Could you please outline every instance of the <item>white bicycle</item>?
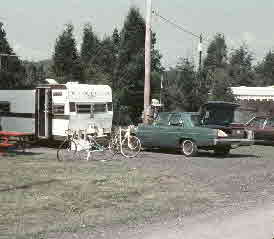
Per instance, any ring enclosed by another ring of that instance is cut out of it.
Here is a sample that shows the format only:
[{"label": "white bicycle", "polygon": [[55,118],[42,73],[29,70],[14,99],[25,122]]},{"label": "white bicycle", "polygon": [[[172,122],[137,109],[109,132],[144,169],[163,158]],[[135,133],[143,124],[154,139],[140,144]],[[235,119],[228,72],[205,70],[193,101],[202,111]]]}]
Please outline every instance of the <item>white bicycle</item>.
[{"label": "white bicycle", "polygon": [[139,154],[141,149],[141,145],[140,141],[136,136],[132,135],[131,136],[131,131],[132,127],[128,127],[127,129],[123,129],[119,126],[118,132],[116,132],[109,142],[109,148],[110,152],[114,155],[118,153],[120,153],[125,157],[130,158],[135,157]]},{"label": "white bicycle", "polygon": [[95,136],[88,135],[83,139],[77,135],[78,134],[74,131],[68,130],[67,132],[66,130],[67,136],[67,137],[64,141],[59,147],[57,151],[57,159],[60,161],[68,160],[83,159],[88,160],[92,159],[97,160],[105,160],[112,159],[113,155],[110,151],[107,145],[106,147],[104,143],[106,138],[105,135],[99,136],[93,135]]}]

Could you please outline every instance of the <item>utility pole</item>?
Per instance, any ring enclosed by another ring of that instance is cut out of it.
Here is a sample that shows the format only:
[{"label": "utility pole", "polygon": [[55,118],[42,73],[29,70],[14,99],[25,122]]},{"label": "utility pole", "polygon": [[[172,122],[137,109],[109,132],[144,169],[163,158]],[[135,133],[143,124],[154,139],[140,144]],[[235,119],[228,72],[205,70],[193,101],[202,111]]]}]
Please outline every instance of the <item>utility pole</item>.
[{"label": "utility pole", "polygon": [[160,92],[160,104],[162,104],[162,93],[163,85],[164,77],[164,73],[163,71],[161,75],[161,79]]},{"label": "utility pole", "polygon": [[144,123],[147,124],[149,120],[150,108],[150,86],[151,66],[151,27],[152,7],[152,0],[146,0],[147,5],[146,8],[147,11],[146,16],[146,26],[145,45],[145,71],[144,90]]},{"label": "utility pole", "polygon": [[202,39],[202,34],[200,34],[199,41],[198,49],[199,53],[199,72],[201,72],[202,62],[202,43],[203,37]]}]

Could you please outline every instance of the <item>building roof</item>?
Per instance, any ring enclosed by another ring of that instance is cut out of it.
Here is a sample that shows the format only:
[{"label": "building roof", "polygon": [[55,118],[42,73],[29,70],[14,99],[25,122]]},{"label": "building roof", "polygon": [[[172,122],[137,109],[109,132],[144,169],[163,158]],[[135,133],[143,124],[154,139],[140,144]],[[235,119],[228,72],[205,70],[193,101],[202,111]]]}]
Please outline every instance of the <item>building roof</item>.
[{"label": "building roof", "polygon": [[274,101],[274,86],[260,87],[251,87],[242,86],[238,87],[231,87],[231,89],[236,98],[242,100],[269,100]]}]

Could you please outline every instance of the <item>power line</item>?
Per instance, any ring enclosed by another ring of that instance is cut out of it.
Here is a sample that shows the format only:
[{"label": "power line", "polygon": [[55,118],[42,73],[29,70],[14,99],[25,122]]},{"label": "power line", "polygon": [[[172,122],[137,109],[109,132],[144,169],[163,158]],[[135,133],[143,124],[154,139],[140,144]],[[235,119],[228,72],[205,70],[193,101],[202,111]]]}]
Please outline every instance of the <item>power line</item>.
[{"label": "power line", "polygon": [[200,39],[200,35],[196,34],[197,33],[192,32],[181,26],[173,21],[166,18],[161,15],[154,10],[151,12],[156,16],[160,18],[165,22],[169,24],[174,26],[175,27],[180,30],[197,38]]},{"label": "power line", "polygon": [[[196,38],[200,39],[200,35],[191,31],[180,25],[174,21],[162,16],[163,15],[160,15],[157,11],[153,10],[152,13],[156,16],[163,20],[164,22],[169,24],[182,31],[195,37]],[[203,35],[203,42],[211,43],[209,42],[211,42],[207,37],[206,39]],[[225,47],[229,50],[233,50],[234,48],[229,47]]]},{"label": "power line", "polygon": [[[166,23],[170,24],[171,25],[179,30],[180,30],[195,37],[196,38],[200,39],[201,35],[198,35],[198,34],[188,30],[184,27],[176,23],[176,22],[169,19],[165,17],[164,17],[158,13],[154,10],[152,12],[154,15],[158,17]],[[232,51],[236,49],[238,47],[234,48],[236,47],[228,47],[226,44],[226,48],[228,51]],[[203,36],[203,44],[204,42],[209,43],[213,42],[207,38],[206,38]]]}]

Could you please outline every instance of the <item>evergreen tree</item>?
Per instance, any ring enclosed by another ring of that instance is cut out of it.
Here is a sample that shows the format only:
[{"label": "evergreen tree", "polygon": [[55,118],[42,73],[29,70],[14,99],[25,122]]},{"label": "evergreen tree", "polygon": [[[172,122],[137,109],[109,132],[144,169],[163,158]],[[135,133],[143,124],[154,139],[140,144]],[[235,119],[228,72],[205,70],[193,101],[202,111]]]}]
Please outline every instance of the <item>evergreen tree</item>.
[{"label": "evergreen tree", "polygon": [[99,41],[98,37],[94,34],[91,24],[90,25],[89,23],[84,26],[83,35],[83,39],[81,47],[81,54],[80,52],[81,59],[84,64],[86,64],[90,63],[91,60],[96,60],[96,56],[99,45]]},{"label": "evergreen tree", "polygon": [[258,82],[257,84],[260,86],[267,86],[274,85],[274,53],[273,51],[269,51],[264,58],[263,61],[258,64],[255,68],[257,74]]},{"label": "evergreen tree", "polygon": [[112,80],[112,87],[113,89],[117,89],[118,87],[118,62],[119,54],[120,44],[121,40],[119,32],[117,28],[115,28],[112,35],[112,41],[114,49],[115,59],[113,71]]},{"label": "evergreen tree", "polygon": [[[1,56],[0,75],[0,88],[6,89],[7,88],[16,88],[25,87],[25,70],[21,63],[19,59],[14,53],[8,42],[6,37],[6,33],[3,27],[3,23],[0,22],[0,52]],[[12,55],[14,56],[9,56]]]},{"label": "evergreen tree", "polygon": [[[127,17],[124,23],[124,25],[120,34],[120,40],[117,63],[114,78],[114,94],[116,98],[115,100],[117,104],[116,106],[118,111],[121,104],[125,108],[126,108],[133,122],[136,123],[140,118],[143,107],[144,78],[145,66],[144,62],[145,42],[145,21],[137,8],[131,8]],[[161,55],[154,48],[156,38],[154,34],[154,38],[152,42],[152,72],[155,70],[159,70]]]},{"label": "evergreen tree", "polygon": [[64,83],[68,81],[81,81],[81,67],[79,58],[78,53],[76,47],[76,43],[75,39],[73,35],[73,27],[71,24],[67,24],[63,32],[58,38],[56,41],[55,48],[53,56],[53,72],[60,83]]},{"label": "evergreen tree", "polygon": [[171,111],[175,110],[184,111],[197,111],[199,107],[198,96],[199,92],[199,88],[197,78],[197,73],[196,75],[194,64],[188,59],[181,59],[176,68],[172,69],[166,73],[164,88],[164,103],[167,107],[167,109]]},{"label": "evergreen tree", "polygon": [[[102,70],[104,72],[110,75],[110,78],[113,74],[116,62],[116,52],[115,45],[113,41],[110,37],[107,37],[101,41],[100,46],[100,51],[98,54],[97,58],[96,63]],[[109,83],[111,83],[111,80],[109,80]]]},{"label": "evergreen tree", "polygon": [[230,56],[228,70],[229,68],[229,74],[231,78],[233,87],[234,86],[242,86],[240,85],[247,86],[254,85],[255,83],[254,77],[255,78],[253,69],[252,65],[253,57],[248,48],[244,43],[243,45],[233,51]]},{"label": "evergreen tree", "polygon": [[235,100],[235,98],[232,92],[231,88],[230,79],[228,74],[226,70],[222,68],[218,68],[215,72],[215,78],[214,83],[211,89],[210,94],[209,100],[218,101],[223,101],[234,102]]},{"label": "evergreen tree", "polygon": [[227,46],[225,40],[225,38],[223,34],[217,33],[214,38],[209,45],[207,51],[207,55],[204,61],[204,68],[208,70],[214,71],[217,68],[223,68],[226,66],[227,60]]},{"label": "evergreen tree", "polygon": [[113,45],[114,49],[114,52],[116,57],[118,57],[119,48],[120,44],[120,37],[119,32],[117,28],[115,28],[112,35],[112,40],[114,47]]},{"label": "evergreen tree", "polygon": [[0,52],[3,53],[9,54],[13,54],[13,51],[8,42],[6,37],[6,33],[3,27],[3,23],[0,22]]},{"label": "evergreen tree", "polygon": [[228,72],[227,53],[227,46],[225,40],[224,34],[217,33],[209,45],[207,51],[207,55],[204,61],[204,65],[202,74],[203,80],[201,89],[203,89],[204,93],[209,92],[211,100],[216,100],[216,99],[220,100],[222,99],[233,100],[231,97],[231,88],[230,90],[231,83],[231,79]]}]

